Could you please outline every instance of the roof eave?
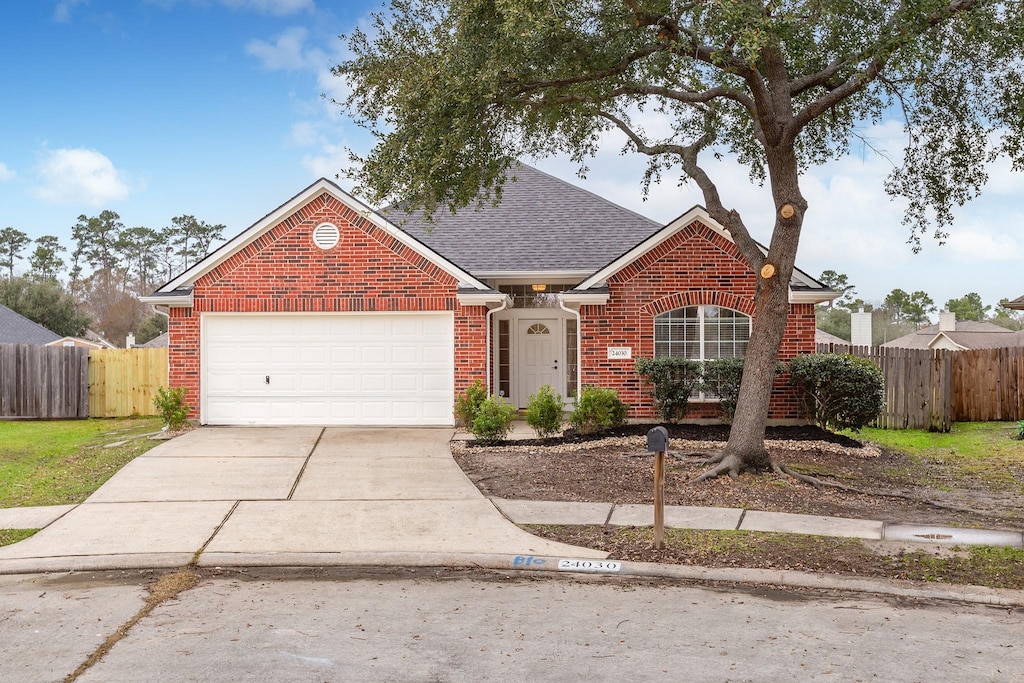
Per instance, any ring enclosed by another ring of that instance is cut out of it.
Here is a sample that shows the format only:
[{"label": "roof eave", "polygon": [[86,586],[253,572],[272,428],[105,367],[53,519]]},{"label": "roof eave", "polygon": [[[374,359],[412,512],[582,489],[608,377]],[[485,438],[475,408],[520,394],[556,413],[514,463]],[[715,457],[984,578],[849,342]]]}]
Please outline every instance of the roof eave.
[{"label": "roof eave", "polygon": [[820,290],[790,289],[789,296],[789,304],[818,304],[834,300],[840,296],[840,292],[832,290]]},{"label": "roof eave", "polygon": [[603,305],[608,302],[610,295],[607,289],[599,291],[568,291],[557,294],[558,300],[564,304],[569,305]]},{"label": "roof eave", "polygon": [[475,270],[474,274],[479,278],[483,279],[508,281],[517,280],[527,284],[544,282],[549,283],[554,280],[569,280],[577,282],[593,273],[594,269],[578,269],[574,270],[521,270],[517,271],[507,270],[503,271],[493,270]]},{"label": "roof eave", "polygon": [[457,296],[459,304],[463,306],[485,306],[491,309],[501,308],[503,304],[506,306],[512,306],[512,300],[508,295],[494,290],[489,290],[485,291],[458,291]]},{"label": "roof eave", "polygon": [[168,293],[157,293],[153,295],[140,297],[139,299],[142,303],[157,306],[164,306],[178,308],[192,308],[194,300],[191,287],[187,292],[179,293],[170,292]]}]

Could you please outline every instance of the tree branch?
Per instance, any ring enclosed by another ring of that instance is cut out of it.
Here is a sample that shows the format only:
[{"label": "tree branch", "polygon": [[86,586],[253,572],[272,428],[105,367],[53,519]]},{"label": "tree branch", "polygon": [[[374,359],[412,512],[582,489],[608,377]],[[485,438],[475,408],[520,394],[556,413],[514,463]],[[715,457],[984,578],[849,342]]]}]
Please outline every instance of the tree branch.
[{"label": "tree branch", "polygon": [[[853,77],[840,84],[836,84],[825,94],[810,103],[795,115],[786,134],[793,138],[808,124],[836,105],[865,88],[878,76],[887,63],[890,56],[928,30],[957,14],[970,11],[979,4],[981,0],[951,0],[946,6],[925,16],[915,25],[899,28],[900,18],[906,7],[901,6],[879,32],[880,40],[859,54],[847,56],[844,60],[846,65],[853,64],[873,54],[874,58]],[[813,79],[825,72],[819,72]]]},{"label": "tree branch", "polygon": [[741,253],[754,270],[759,270],[765,261],[765,256],[750,234],[737,211],[728,209],[723,204],[717,186],[703,168],[697,162],[699,153],[714,142],[714,134],[711,130],[689,145],[662,143],[655,145],[649,144],[621,118],[609,112],[599,110],[598,115],[610,122],[624,132],[639,152],[649,156],[655,156],[663,154],[676,154],[680,159],[682,168],[685,174],[695,182],[701,190],[705,200],[705,207],[710,215],[728,230]]}]

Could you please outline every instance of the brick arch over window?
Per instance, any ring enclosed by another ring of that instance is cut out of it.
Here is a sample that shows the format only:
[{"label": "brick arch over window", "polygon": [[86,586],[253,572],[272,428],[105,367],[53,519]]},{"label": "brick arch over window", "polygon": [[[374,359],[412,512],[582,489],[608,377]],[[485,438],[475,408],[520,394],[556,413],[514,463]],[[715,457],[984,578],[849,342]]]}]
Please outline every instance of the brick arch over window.
[{"label": "brick arch over window", "polygon": [[640,308],[641,314],[653,317],[669,311],[689,306],[706,305],[713,305],[738,311],[752,317],[755,313],[756,307],[752,300],[740,297],[734,294],[717,291],[700,290],[677,293],[649,302]]}]

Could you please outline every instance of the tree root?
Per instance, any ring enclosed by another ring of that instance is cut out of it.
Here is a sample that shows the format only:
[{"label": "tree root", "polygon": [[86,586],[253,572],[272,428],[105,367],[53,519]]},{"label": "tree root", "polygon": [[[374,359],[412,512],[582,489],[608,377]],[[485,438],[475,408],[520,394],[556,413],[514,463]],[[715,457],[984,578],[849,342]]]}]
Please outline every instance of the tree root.
[{"label": "tree root", "polygon": [[[771,458],[770,463],[771,471],[781,477],[788,477],[811,486],[820,491],[825,488],[834,489],[853,494],[874,497],[898,499],[931,507],[942,510],[987,516],[997,518],[992,512],[943,503],[900,492],[869,490],[801,473]],[[710,480],[727,474],[732,480],[737,480],[739,474],[750,469],[739,456],[721,450],[705,453],[709,456],[701,465],[716,465],[716,466],[689,480],[688,484],[694,484]],[[686,455],[706,455],[695,453]]]},{"label": "tree root", "polygon": [[733,480],[737,480],[739,474],[743,471],[744,467],[742,459],[734,455],[727,455],[723,450],[709,458],[704,464],[716,464],[716,466],[691,480],[687,483],[692,484],[709,480],[720,476],[726,474]]}]

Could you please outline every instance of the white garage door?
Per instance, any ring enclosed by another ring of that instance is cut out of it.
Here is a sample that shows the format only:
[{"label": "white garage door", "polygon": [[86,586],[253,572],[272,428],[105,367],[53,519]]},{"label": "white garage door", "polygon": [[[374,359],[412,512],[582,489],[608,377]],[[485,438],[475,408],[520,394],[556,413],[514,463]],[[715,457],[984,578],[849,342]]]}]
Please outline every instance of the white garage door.
[{"label": "white garage door", "polygon": [[203,422],[218,425],[452,425],[454,366],[454,327],[452,314],[380,314],[226,315],[204,314],[202,335],[203,343]]}]

